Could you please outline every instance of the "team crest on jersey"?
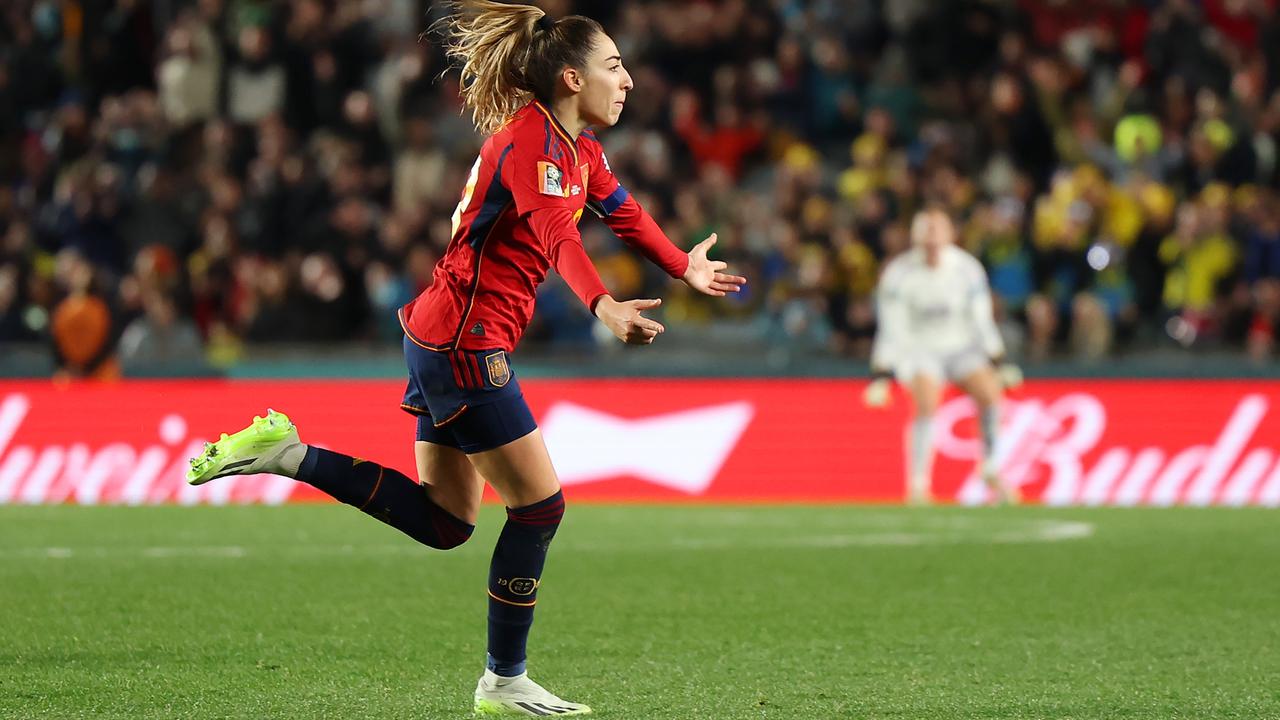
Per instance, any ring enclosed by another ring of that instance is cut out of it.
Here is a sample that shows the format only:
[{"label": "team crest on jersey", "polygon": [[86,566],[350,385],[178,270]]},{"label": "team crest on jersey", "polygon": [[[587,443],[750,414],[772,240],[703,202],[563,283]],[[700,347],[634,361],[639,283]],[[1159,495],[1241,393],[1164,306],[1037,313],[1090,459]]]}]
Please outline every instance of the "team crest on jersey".
[{"label": "team crest on jersey", "polygon": [[510,370],[504,351],[499,351],[485,356],[485,363],[491,384],[496,387],[503,387],[510,381]]},{"label": "team crest on jersey", "polygon": [[557,166],[552,163],[546,162],[538,162],[538,185],[540,193],[555,196],[564,196],[565,192],[562,181],[562,172]]}]

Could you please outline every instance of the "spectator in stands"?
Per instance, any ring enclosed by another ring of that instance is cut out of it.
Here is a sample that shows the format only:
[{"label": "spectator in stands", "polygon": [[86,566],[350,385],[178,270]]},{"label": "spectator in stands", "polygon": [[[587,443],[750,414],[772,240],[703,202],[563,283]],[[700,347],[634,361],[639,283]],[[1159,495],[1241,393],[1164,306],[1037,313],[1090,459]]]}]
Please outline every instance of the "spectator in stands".
[{"label": "spectator in stands", "polygon": [[241,30],[238,44],[239,55],[229,69],[227,93],[228,97],[228,117],[236,123],[251,124],[283,110],[287,91],[285,68],[271,56],[271,37],[263,27],[249,26]]},{"label": "spectator in stands", "polygon": [[171,127],[178,130],[194,123],[204,122],[217,115],[221,75],[221,55],[215,39],[208,29],[188,19],[176,25],[169,33],[167,42],[168,48],[167,57],[157,66],[157,84],[159,89],[161,106]]},{"label": "spectator in stands", "polygon": [[431,202],[444,180],[448,160],[443,150],[434,142],[431,121],[424,117],[411,117],[405,123],[405,146],[395,160],[393,186],[393,209],[398,213],[410,213],[416,209]]},{"label": "spectator in stands", "polygon": [[106,303],[93,289],[95,270],[88,260],[74,251],[68,250],[60,254],[58,260],[60,278],[69,289],[69,293],[55,308],[52,314],[50,326],[58,368],[57,377],[61,379],[86,379],[111,380],[121,376],[113,345],[114,331],[112,314]]},{"label": "spectator in stands", "polygon": [[146,293],[143,299],[143,315],[132,321],[125,329],[120,339],[119,348],[120,359],[125,370],[146,369],[153,371],[166,367],[190,369],[203,363],[201,339],[193,322],[180,316],[173,298],[161,291],[152,290]]},{"label": "spectator in stands", "polygon": [[1164,302],[1168,311],[1181,317],[1197,335],[1213,329],[1210,323],[1210,311],[1220,284],[1232,272],[1236,263],[1236,250],[1230,238],[1224,234],[1223,229],[1211,216],[1216,211],[1190,203],[1179,210],[1175,232],[1160,245],[1160,257],[1169,268],[1165,283]]},{"label": "spectator in stands", "polygon": [[6,263],[0,266],[0,342],[20,342],[34,339],[35,335],[22,319],[21,289],[21,280],[17,263]]},{"label": "spectator in stands", "polygon": [[[740,2],[682,3],[631,0],[588,9],[612,27],[637,80],[637,100],[622,124],[601,135],[610,160],[673,238],[700,239],[703,227],[725,228],[718,249],[763,280],[733,302],[713,305],[675,295],[665,309],[693,323],[731,316],[764,340],[772,329],[800,348],[864,356],[868,301],[858,288],[894,254],[901,223],[926,201],[943,204],[956,219],[966,246],[986,263],[1007,331],[1025,335],[1027,352],[1038,357],[1122,352],[1152,347],[1172,328],[1183,342],[1214,343],[1258,354],[1274,307],[1270,280],[1280,275],[1280,221],[1274,208],[1280,175],[1280,18],[1272,2],[1063,3],[1050,0],[1000,0],[943,7],[928,3],[788,3],[749,12]],[[156,243],[170,249],[168,289],[178,315],[194,322],[203,339],[263,342],[385,338],[389,304],[431,282],[431,262],[442,250],[479,141],[458,109],[456,73],[448,73],[436,37],[416,38],[439,13],[420,0],[356,2],[203,0],[169,5],[108,0],[84,5],[80,24],[53,3],[13,0],[0,6],[0,237],[26,236],[21,253],[0,258],[11,293],[3,333],[50,342],[53,308],[73,290],[48,269],[61,251],[72,249],[92,263],[98,297],[121,324],[143,314],[146,292],[136,259]],[[647,294],[662,278],[629,273],[625,253],[605,253],[611,273]],[[281,313],[322,307],[323,321],[285,326]],[[1186,234],[1173,228],[1182,215],[1205,217],[1202,230]],[[581,10],[586,3],[558,0],[557,14]],[[541,301],[553,307],[563,288],[552,283]]]}]

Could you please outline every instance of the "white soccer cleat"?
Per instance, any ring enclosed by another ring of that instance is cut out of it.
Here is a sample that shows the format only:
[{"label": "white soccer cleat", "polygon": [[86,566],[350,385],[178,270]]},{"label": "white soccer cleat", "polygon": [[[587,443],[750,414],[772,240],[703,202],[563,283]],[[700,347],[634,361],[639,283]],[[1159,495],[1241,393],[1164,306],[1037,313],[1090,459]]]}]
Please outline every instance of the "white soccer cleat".
[{"label": "white soccer cleat", "polygon": [[907,504],[914,506],[927,506],[933,504],[933,498],[931,490],[931,483],[930,478],[926,475],[913,475],[910,479],[908,485]]},{"label": "white soccer cleat", "polygon": [[1016,505],[1021,503],[1021,495],[1017,488],[1011,486],[1003,481],[1001,477],[996,473],[983,473],[983,480],[988,487],[994,494],[998,503],[1006,505]]},{"label": "white soccer cleat", "polygon": [[915,492],[911,493],[907,500],[907,505],[914,507],[926,507],[934,504],[934,499],[931,493],[927,491]]},{"label": "white soccer cleat", "polygon": [[529,679],[526,672],[511,678],[499,676],[487,669],[476,687],[474,709],[478,715],[557,716],[576,716],[592,714],[591,708],[586,705],[563,700]]},{"label": "white soccer cleat", "polygon": [[300,445],[297,429],[286,415],[269,409],[265,417],[256,417],[248,427],[231,435],[223,434],[217,442],[206,444],[202,454],[190,460],[190,467],[186,475],[187,482],[192,485],[199,485],[214,479],[230,475],[247,475],[267,472],[280,474],[281,468],[278,461],[285,452]]}]

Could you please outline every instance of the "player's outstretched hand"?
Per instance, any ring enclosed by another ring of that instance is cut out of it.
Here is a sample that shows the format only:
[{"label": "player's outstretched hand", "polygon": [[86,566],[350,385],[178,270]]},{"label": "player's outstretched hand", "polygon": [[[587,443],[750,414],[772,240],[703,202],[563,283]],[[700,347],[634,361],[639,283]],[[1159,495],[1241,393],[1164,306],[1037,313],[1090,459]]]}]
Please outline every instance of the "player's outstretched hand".
[{"label": "player's outstretched hand", "polygon": [[712,261],[706,256],[710,249],[717,241],[717,234],[712,233],[709,237],[697,245],[688,253],[689,261],[688,267],[682,279],[690,287],[705,294],[719,297],[731,292],[738,292],[746,282],[746,278],[721,272],[727,268],[727,263],[720,261]]},{"label": "player's outstretched hand", "polygon": [[642,316],[640,312],[660,306],[662,301],[658,299],[639,299],[619,302],[606,295],[600,298],[595,307],[595,314],[615,336],[627,344],[640,345],[651,344],[657,335],[665,331],[664,326],[656,321]]},{"label": "player's outstretched hand", "polygon": [[890,381],[886,378],[877,378],[870,383],[864,391],[863,396],[864,404],[871,408],[882,408],[887,406],[890,401]]}]

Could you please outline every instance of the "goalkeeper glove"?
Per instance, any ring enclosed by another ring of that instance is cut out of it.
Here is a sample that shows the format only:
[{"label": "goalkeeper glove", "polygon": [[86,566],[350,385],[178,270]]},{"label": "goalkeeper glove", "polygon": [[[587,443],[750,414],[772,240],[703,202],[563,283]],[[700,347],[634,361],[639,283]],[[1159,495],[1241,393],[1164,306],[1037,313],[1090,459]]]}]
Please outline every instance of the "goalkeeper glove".
[{"label": "goalkeeper glove", "polygon": [[874,379],[865,389],[863,395],[863,400],[865,405],[871,408],[882,408],[887,406],[890,402],[890,378],[881,376]]},{"label": "goalkeeper glove", "polygon": [[1002,361],[997,364],[996,371],[999,381],[1005,389],[1012,389],[1020,386],[1023,382],[1023,374],[1020,368],[1012,362]]}]

